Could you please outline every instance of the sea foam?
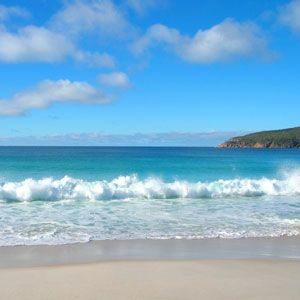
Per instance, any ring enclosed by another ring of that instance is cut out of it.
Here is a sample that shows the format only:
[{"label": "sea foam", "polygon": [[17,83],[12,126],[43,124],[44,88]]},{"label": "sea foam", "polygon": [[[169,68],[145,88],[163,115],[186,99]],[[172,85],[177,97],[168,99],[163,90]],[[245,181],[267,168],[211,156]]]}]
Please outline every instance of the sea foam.
[{"label": "sea foam", "polygon": [[210,238],[232,238],[290,236],[300,235],[300,172],[294,171],[277,178],[219,180],[210,182],[195,182],[181,181],[165,182],[158,178],[141,179],[136,176],[121,176],[113,180],[88,181],[66,177],[57,180],[50,178],[38,180],[29,179],[19,182],[3,182],[0,186],[0,207],[1,211],[0,226],[0,245],[64,244],[69,243],[87,242],[91,240],[120,239],[165,239],[182,238],[187,239]]},{"label": "sea foam", "polygon": [[219,180],[211,182],[192,182],[176,180],[172,182],[165,182],[157,178],[148,178],[141,181],[136,175],[128,176],[121,176],[110,181],[105,180],[99,181],[85,181],[80,179],[76,179],[66,176],[58,180],[51,178],[47,178],[39,180],[29,179],[19,182],[2,182],[0,185],[0,200],[5,201],[49,201],[72,200],[96,200],[133,199],[166,199],[191,198],[191,199],[232,197],[241,196],[247,197],[266,196],[295,196],[300,195],[300,171],[293,171],[292,173],[286,174],[280,179],[271,179],[267,178],[255,179],[243,179]]}]

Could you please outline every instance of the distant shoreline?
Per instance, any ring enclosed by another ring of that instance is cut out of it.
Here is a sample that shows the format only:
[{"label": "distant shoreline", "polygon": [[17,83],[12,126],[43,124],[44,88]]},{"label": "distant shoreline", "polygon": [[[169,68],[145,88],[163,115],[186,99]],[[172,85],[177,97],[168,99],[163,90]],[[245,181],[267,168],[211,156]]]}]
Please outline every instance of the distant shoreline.
[{"label": "distant shoreline", "polygon": [[264,131],[253,133],[242,136],[235,137],[224,143],[217,145],[216,148],[284,148],[282,149],[291,148],[300,148],[300,127],[291,128],[278,130]]}]

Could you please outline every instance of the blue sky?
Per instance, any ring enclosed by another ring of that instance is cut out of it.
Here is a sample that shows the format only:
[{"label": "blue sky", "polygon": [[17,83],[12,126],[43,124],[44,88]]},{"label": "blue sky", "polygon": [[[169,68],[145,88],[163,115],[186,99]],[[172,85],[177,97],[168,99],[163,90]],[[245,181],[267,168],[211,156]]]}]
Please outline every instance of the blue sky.
[{"label": "blue sky", "polygon": [[170,0],[56,0],[49,1],[31,0],[2,0],[0,6],[0,145],[176,145],[213,146],[233,136],[255,131],[299,126],[300,94],[299,76],[300,62],[300,1],[268,0],[237,1],[233,0],[190,1]]}]

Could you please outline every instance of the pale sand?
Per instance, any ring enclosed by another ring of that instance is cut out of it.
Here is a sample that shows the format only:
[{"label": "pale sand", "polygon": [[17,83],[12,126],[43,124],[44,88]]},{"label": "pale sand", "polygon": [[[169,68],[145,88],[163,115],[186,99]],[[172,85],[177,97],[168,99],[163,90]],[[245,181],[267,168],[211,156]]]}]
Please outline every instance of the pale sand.
[{"label": "pale sand", "polygon": [[44,300],[48,299],[63,300],[104,300],[140,299],[146,300],[150,299],[173,300],[179,299],[188,300],[206,299],[210,300],[219,299],[248,299],[255,300],[300,299],[300,261],[264,260],[196,260],[182,261],[120,261],[58,266],[16,268],[0,269],[0,299],[11,300],[19,299],[26,300]]},{"label": "pale sand", "polygon": [[256,238],[228,240],[224,239],[190,240],[141,240],[119,241],[99,241],[83,244],[52,246],[32,246],[0,247],[0,300],[70,300],[113,300],[132,299],[141,300],[145,299],[166,300],[231,299],[257,299],[268,300],[285,299],[289,300],[300,299],[300,237],[284,237],[280,238]]}]

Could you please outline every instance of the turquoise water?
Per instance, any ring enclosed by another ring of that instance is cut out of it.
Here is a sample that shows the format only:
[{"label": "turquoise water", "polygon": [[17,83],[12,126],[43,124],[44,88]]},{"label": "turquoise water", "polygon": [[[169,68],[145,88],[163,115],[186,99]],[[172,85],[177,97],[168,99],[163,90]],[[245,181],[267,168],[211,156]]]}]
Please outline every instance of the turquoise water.
[{"label": "turquoise water", "polygon": [[106,239],[185,238],[234,238],[262,236],[300,235],[300,151],[296,149],[228,149],[200,148],[68,147],[0,147],[0,245],[43,244],[55,244],[81,242]]}]

